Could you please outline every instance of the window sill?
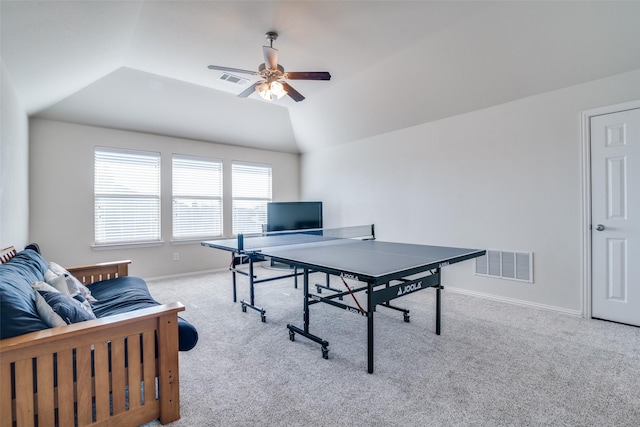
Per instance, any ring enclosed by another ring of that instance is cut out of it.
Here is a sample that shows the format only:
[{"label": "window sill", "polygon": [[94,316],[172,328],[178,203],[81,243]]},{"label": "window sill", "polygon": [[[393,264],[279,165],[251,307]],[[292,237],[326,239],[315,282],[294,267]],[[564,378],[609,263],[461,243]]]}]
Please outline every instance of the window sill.
[{"label": "window sill", "polygon": [[160,240],[162,241],[144,242],[118,243],[108,244],[95,244],[91,245],[92,249],[96,251],[111,250],[130,248],[158,247],[163,245],[164,241]]}]

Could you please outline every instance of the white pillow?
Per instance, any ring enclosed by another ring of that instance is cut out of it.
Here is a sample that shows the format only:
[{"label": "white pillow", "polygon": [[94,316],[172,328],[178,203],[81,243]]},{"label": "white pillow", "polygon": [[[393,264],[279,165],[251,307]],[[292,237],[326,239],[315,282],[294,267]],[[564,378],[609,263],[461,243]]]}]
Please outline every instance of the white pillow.
[{"label": "white pillow", "polygon": [[[56,288],[56,287],[44,282],[35,282],[31,284],[32,288],[36,291],[55,292],[61,292],[60,290]],[[69,293],[67,292],[63,292],[67,294]]]},{"label": "white pillow", "polygon": [[[54,288],[58,291],[72,297],[73,296],[70,291],[67,282],[67,277],[63,275],[59,276],[52,272],[52,274],[49,278],[45,273],[45,279],[48,285]],[[79,292],[75,292],[76,294]],[[50,271],[52,270],[47,270]]]},{"label": "white pillow", "polygon": [[46,301],[38,291],[34,287],[34,291],[36,295],[36,309],[38,314],[43,321],[50,327],[63,326],[67,324],[52,308]]},{"label": "white pillow", "polygon": [[[60,276],[57,282],[62,282],[64,286],[62,290],[44,282],[35,282],[31,285],[38,295],[43,298],[44,303],[48,305],[51,308],[47,301],[40,292],[51,292],[64,294],[68,296],[71,304],[73,304],[87,313],[91,317],[95,318],[92,308],[88,301],[79,292],[72,296],[68,292],[64,283],[65,276]],[[37,313],[46,321],[40,311]]]},{"label": "white pillow", "polygon": [[[60,291],[66,293],[72,297],[80,294],[89,302],[98,302],[91,294],[90,290],[82,283],[61,266],[53,262],[49,262],[49,268],[45,274],[45,281]],[[65,286],[64,287],[66,281],[66,290],[64,290]]]},{"label": "white pillow", "polygon": [[54,272],[51,268],[48,268],[44,275],[45,282],[51,284],[51,282],[52,282],[60,276]]}]

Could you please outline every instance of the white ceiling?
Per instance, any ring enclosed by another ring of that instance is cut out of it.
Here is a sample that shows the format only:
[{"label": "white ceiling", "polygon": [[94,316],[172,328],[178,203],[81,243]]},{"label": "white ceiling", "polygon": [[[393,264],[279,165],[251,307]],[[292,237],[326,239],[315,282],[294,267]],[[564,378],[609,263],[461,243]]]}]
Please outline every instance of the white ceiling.
[{"label": "white ceiling", "polygon": [[[640,68],[640,2],[624,2],[344,1],[0,1],[0,58],[28,115],[79,123],[290,152],[304,152],[380,134],[552,90]],[[221,72],[207,69],[208,64],[254,70],[263,62],[261,46],[268,44],[263,35],[269,30],[280,33],[273,46],[279,50],[279,61],[287,71],[330,71],[331,81],[291,81],[291,85],[308,98],[298,104],[288,97],[276,102],[263,101],[255,94],[245,100],[235,96],[246,88],[219,79]]]}]

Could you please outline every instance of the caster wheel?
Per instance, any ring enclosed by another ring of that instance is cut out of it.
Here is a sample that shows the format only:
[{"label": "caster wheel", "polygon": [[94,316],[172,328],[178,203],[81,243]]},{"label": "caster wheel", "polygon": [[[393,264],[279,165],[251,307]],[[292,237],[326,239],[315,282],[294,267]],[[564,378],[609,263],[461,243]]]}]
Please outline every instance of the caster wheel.
[{"label": "caster wheel", "polygon": [[261,320],[264,324],[266,321],[266,316],[263,312],[261,315]]},{"label": "caster wheel", "polygon": [[326,348],[322,348],[322,355],[323,359],[328,359],[328,349]]},{"label": "caster wheel", "polygon": [[410,316],[406,313],[404,313],[404,321],[408,323],[410,322]]},{"label": "caster wheel", "polygon": [[246,305],[243,304],[241,307],[242,308],[242,312],[245,312],[246,314],[247,309]]},{"label": "caster wheel", "polygon": [[290,330],[289,333],[289,337],[290,341],[295,341],[295,334],[294,332]]},{"label": "caster wheel", "polygon": [[319,287],[321,286],[316,285],[316,289],[318,294],[321,294],[322,292],[322,288]]}]

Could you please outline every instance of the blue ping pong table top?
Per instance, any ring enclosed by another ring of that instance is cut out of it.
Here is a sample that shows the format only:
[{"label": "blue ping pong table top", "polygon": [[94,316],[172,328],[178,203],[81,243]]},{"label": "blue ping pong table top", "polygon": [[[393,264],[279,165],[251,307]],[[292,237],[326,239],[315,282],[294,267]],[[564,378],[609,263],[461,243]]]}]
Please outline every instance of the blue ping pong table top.
[{"label": "blue ping pong table top", "polygon": [[[328,239],[318,236],[316,241],[308,242],[309,237],[305,237],[305,243],[294,244],[285,244],[284,239],[273,239],[274,236],[265,236],[263,241],[267,246],[260,248],[258,244],[261,237],[252,237],[248,253],[252,251],[280,261],[314,269],[331,270],[366,279],[377,279],[409,272],[417,272],[441,267],[484,255],[485,250],[388,242],[373,240],[339,239]],[[202,245],[229,251],[238,251],[238,239],[227,239],[215,241],[202,242]]]}]

